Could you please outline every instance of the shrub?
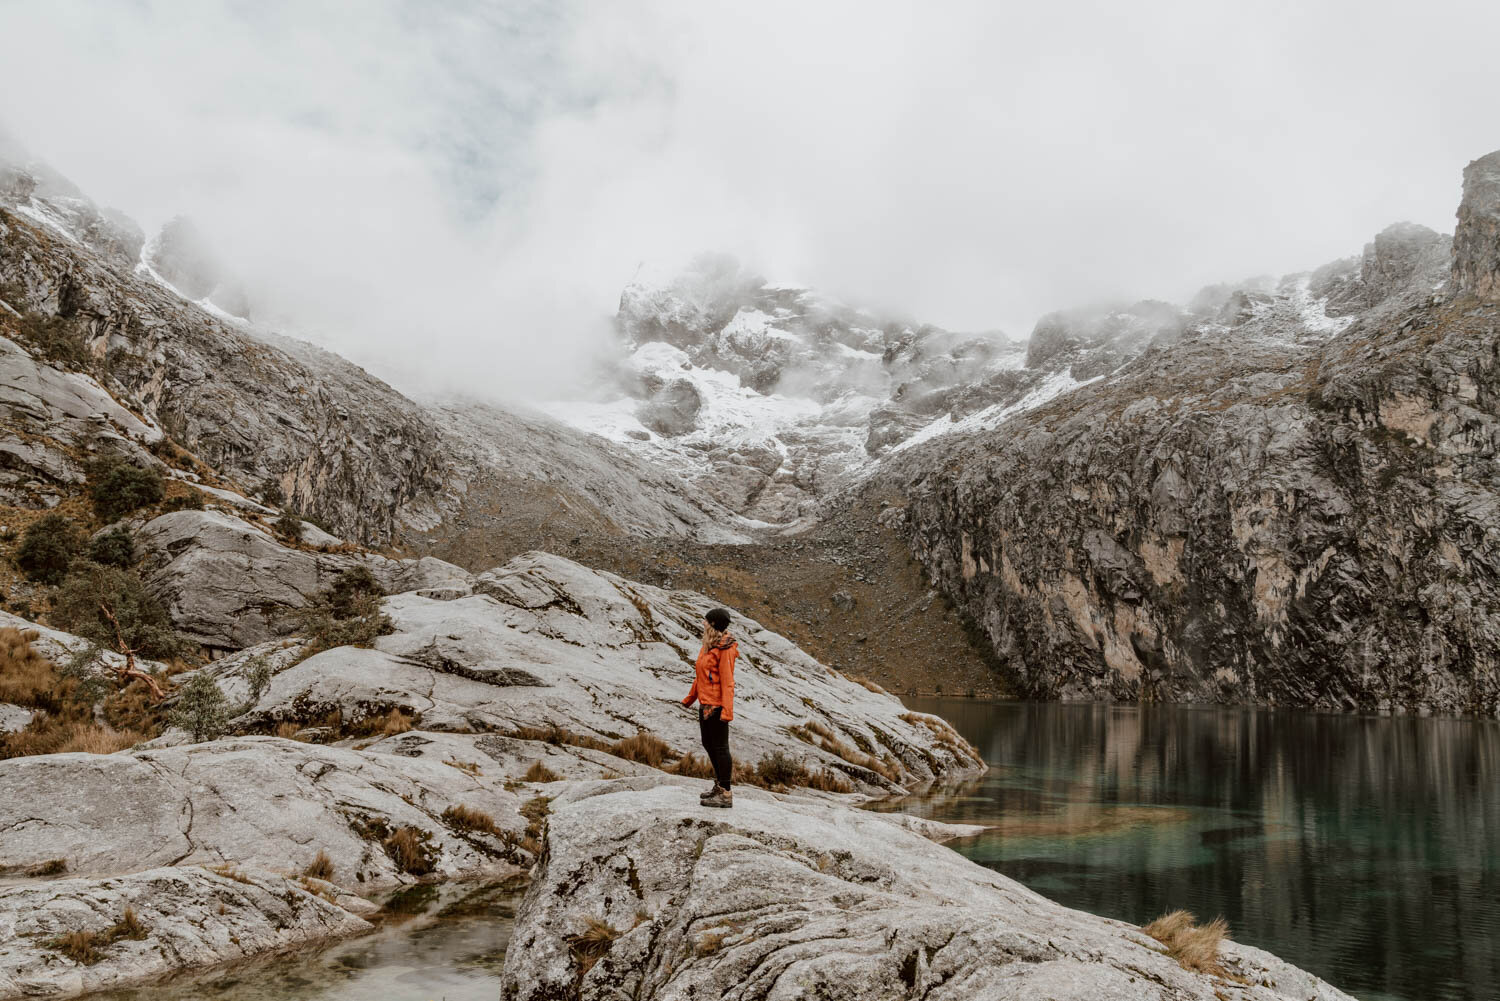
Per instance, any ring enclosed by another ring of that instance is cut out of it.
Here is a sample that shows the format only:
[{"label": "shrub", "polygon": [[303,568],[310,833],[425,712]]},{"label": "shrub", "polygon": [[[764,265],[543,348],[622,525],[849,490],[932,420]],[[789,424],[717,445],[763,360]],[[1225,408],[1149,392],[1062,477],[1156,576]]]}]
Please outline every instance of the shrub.
[{"label": "shrub", "polygon": [[90,560],[99,564],[123,568],[127,568],[134,564],[136,557],[136,552],[133,538],[129,531],[122,527],[116,527],[95,537],[88,546],[87,555]]},{"label": "shrub", "polygon": [[231,714],[228,702],[213,678],[203,671],[198,671],[182,688],[176,705],[167,717],[170,723],[189,732],[196,743],[217,739],[225,732]]},{"label": "shrub", "polygon": [[456,830],[465,831],[477,831],[499,836],[501,832],[490,815],[483,811],[463,805],[448,807],[441,815],[443,820]]},{"label": "shrub", "polygon": [[272,527],[277,534],[289,540],[298,541],[302,539],[304,528],[304,521],[289,513],[284,513],[273,523]]},{"label": "shrub", "polygon": [[59,316],[49,316],[28,312],[23,315],[20,325],[21,336],[41,356],[66,368],[78,370],[90,368],[93,357],[88,345],[87,336],[80,327]]},{"label": "shrub", "polygon": [[791,786],[804,784],[808,774],[806,769],[801,763],[784,752],[778,750],[762,758],[755,768],[756,774],[763,783],[769,786]]},{"label": "shrub", "polygon": [[339,646],[369,646],[377,637],[394,632],[394,623],[380,610],[384,592],[367,567],[356,566],[341,573],[330,587],[320,592],[301,614],[301,629],[313,642],[315,651]]},{"label": "shrub", "polygon": [[274,478],[267,478],[261,485],[259,489],[260,496],[264,504],[277,508],[281,507],[285,501],[284,494],[279,482]]},{"label": "shrub", "polygon": [[561,777],[554,772],[541,760],[535,760],[522,777],[522,781],[530,783],[547,783],[558,781]]},{"label": "shrub", "polygon": [[1183,910],[1177,910],[1157,918],[1142,929],[1145,933],[1163,944],[1168,954],[1187,970],[1213,976],[1225,977],[1226,972],[1219,961],[1219,947],[1229,933],[1227,923],[1221,916],[1202,926],[1195,926],[1193,913]]},{"label": "shrub", "polygon": [[249,687],[250,692],[247,709],[257,704],[269,686],[274,674],[268,658],[263,655],[255,655],[246,662],[244,669],[244,677]]},{"label": "shrub", "polygon": [[319,850],[313,861],[302,871],[304,876],[325,881],[331,881],[334,873],[334,866],[326,851]]},{"label": "shrub", "polygon": [[144,468],[114,457],[96,460],[88,469],[88,491],[96,512],[103,521],[112,522],[140,508],[161,501],[166,490],[161,474],[155,468]]},{"label": "shrub", "polygon": [[63,580],[73,561],[83,547],[82,536],[71,521],[63,515],[54,512],[42,517],[27,528],[16,556],[17,565],[31,579],[47,585],[56,585]]}]

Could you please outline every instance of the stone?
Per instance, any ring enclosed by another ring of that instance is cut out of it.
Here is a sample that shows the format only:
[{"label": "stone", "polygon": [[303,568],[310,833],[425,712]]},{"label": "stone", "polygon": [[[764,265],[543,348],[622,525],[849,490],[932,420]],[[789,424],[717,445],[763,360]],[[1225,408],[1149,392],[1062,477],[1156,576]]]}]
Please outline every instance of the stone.
[{"label": "stone", "polygon": [[650,397],[637,408],[637,416],[643,425],[659,434],[673,436],[685,435],[696,428],[698,415],[703,405],[703,400],[693,383],[685,379],[674,379],[666,383],[652,393]]},{"label": "stone", "polygon": [[[705,810],[691,787],[623,781],[576,785],[552,801],[543,858],[521,908],[502,974],[501,997],[507,1001],[538,1001],[553,997],[662,999],[734,997],[747,999],[923,997],[939,1001],[1040,998],[1062,1001],[1218,999],[1223,980],[1185,970],[1136,927],[1062,907],[878,814],[737,788],[733,810]],[[1236,989],[1260,1001],[1352,1001],[1345,993],[1257,949],[1225,942],[1220,961],[1246,984]],[[603,923],[618,934],[598,961],[586,966],[573,943],[593,923]]]}]

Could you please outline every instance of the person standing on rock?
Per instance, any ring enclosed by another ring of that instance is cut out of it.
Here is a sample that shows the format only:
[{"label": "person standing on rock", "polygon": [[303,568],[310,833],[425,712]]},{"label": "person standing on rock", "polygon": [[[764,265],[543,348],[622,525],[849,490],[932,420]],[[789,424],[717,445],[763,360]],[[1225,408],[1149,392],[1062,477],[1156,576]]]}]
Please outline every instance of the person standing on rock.
[{"label": "person standing on rock", "polygon": [[734,666],[738,653],[737,641],[729,634],[730,614],[725,609],[715,608],[706,613],[703,624],[702,644],[696,661],[694,682],[688,694],[682,701],[686,707],[697,702],[701,741],[716,774],[713,788],[702,795],[699,800],[708,807],[728,808],[733,806],[731,787],[733,764],[728,741],[730,722],[733,718]]}]

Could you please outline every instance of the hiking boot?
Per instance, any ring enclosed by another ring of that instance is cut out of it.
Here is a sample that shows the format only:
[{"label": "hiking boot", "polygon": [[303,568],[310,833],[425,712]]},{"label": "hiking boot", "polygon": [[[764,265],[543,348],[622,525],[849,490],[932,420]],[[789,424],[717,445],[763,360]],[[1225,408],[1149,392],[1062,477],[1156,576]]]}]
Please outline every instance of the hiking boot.
[{"label": "hiking boot", "polygon": [[720,788],[717,782],[713,782],[707,791],[700,794],[700,802],[705,801],[720,791]]},{"label": "hiking boot", "polygon": [[717,808],[731,808],[733,805],[732,791],[721,788],[717,788],[713,795],[701,801],[702,806]]}]

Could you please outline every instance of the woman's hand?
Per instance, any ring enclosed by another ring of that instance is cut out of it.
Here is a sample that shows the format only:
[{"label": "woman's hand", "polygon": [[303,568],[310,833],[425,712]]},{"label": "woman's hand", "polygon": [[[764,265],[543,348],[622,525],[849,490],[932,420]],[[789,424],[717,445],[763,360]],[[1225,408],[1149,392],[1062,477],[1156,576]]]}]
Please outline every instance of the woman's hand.
[{"label": "woman's hand", "polygon": [[712,721],[716,721],[720,718],[722,711],[722,707],[718,706],[713,706],[706,711],[705,718]]}]

